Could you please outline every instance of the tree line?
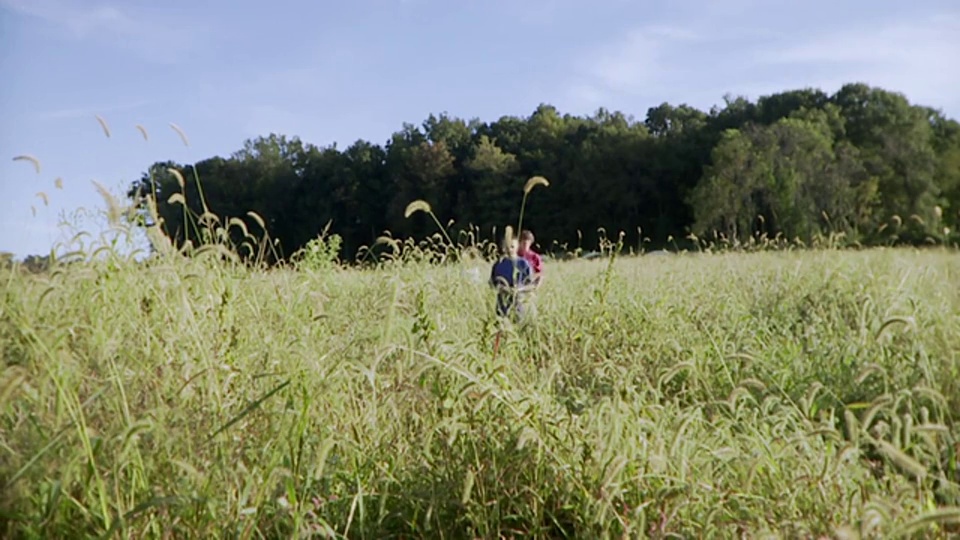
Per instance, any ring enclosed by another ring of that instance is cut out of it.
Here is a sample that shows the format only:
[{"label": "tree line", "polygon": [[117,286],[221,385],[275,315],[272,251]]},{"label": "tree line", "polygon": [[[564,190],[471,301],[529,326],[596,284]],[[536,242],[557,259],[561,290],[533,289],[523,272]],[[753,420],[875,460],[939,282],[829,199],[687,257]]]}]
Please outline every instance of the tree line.
[{"label": "tree line", "polygon": [[212,157],[190,165],[168,161],[155,163],[128,189],[129,200],[144,207],[153,193],[163,232],[177,245],[203,243],[202,230],[190,224],[207,209],[221,219],[240,218],[251,233],[265,226],[283,260],[325,231],[338,234],[345,261],[387,231],[395,238],[422,238],[437,232],[436,224],[428,215],[403,216],[408,202],[426,200],[454,238],[458,231],[474,230],[492,240],[494,231],[516,222],[523,185],[532,175],[548,178],[551,186],[531,194],[523,216],[544,251],[595,246],[601,234],[623,233],[625,246],[646,249],[676,246],[698,238],[743,243],[761,237],[806,241],[829,235],[862,245],[956,241],[960,209],[960,124],[932,108],[910,103],[902,94],[852,82],[831,95],[812,88],[785,91],[755,100],[725,97],[724,105],[705,112],[684,104],[650,107],[643,121],[603,109],[588,117],[565,114],[543,103],[527,117],[505,116],[491,122],[431,114],[420,126],[406,123],[382,145],[360,139],[342,150],[335,145],[320,147],[278,133],[246,141],[241,149],[228,157]]}]

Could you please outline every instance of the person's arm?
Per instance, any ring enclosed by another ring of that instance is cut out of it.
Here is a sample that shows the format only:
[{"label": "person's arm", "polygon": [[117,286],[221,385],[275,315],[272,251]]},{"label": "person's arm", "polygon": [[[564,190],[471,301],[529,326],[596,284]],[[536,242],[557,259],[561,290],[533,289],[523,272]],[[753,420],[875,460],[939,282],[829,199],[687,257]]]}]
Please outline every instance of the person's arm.
[{"label": "person's arm", "polygon": [[525,260],[521,260],[520,275],[520,279],[518,280],[517,287],[519,291],[527,291],[536,287],[535,277],[535,273],[531,264]]},{"label": "person's arm", "polygon": [[533,269],[534,274],[534,278],[533,278],[535,286],[539,287],[543,280],[543,276],[542,257],[538,254],[536,254],[536,263]]},{"label": "person's arm", "polygon": [[510,288],[509,281],[502,276],[497,275],[497,267],[501,261],[496,261],[491,268],[490,285],[499,291],[502,291]]}]

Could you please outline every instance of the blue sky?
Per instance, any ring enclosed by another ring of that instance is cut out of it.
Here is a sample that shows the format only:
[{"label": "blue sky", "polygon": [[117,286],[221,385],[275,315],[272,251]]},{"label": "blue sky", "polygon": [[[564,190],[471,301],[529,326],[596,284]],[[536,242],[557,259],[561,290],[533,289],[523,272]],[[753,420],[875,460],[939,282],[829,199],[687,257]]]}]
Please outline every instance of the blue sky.
[{"label": "blue sky", "polygon": [[[74,212],[103,206],[91,179],[118,193],[153,162],[167,159],[190,162],[239,150],[245,139],[273,132],[299,136],[309,143],[344,147],[360,137],[382,144],[404,122],[420,123],[431,112],[493,120],[504,114],[528,115],[542,101],[567,112],[588,115],[601,106],[643,118],[647,108],[665,101],[708,109],[729,93],[754,98],[786,89],[813,86],[833,93],[845,82],[860,81],[905,93],[909,99],[960,117],[960,4],[956,0],[892,1],[832,1],[684,0],[669,3],[620,0],[355,0],[351,2],[216,0],[0,0],[0,231],[0,250],[20,255],[49,252],[51,244],[72,235],[56,224],[64,213],[81,228],[97,233],[100,221]],[[29,162],[12,160],[23,153],[41,160],[39,175]],[[112,132],[107,139],[94,115],[102,115]],[[188,135],[189,147],[169,125],[173,121]],[[144,126],[148,140],[134,127]]]}]

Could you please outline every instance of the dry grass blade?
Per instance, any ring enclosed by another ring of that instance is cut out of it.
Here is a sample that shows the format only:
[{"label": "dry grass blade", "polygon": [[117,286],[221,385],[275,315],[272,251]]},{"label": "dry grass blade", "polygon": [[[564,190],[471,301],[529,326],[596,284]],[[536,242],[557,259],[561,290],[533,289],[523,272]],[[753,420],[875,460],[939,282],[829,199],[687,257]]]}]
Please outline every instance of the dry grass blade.
[{"label": "dry grass blade", "polygon": [[875,340],[880,338],[884,333],[886,329],[895,324],[903,324],[910,328],[915,327],[915,319],[912,317],[893,316],[886,320],[877,331],[875,335]]},{"label": "dry grass blade", "polygon": [[250,217],[255,220],[262,230],[266,231],[265,223],[261,216],[255,212],[249,211],[246,216]]},{"label": "dry grass blade", "polygon": [[394,253],[398,253],[400,250],[400,243],[396,240],[387,236],[380,236],[375,240],[374,245],[388,245]]},{"label": "dry grass blade", "polygon": [[762,392],[767,390],[767,386],[761,381],[755,378],[746,378],[741,380],[739,384],[740,387],[749,388]]},{"label": "dry grass blade", "polygon": [[31,155],[23,154],[25,155],[19,155],[13,158],[14,162],[15,161],[25,160],[30,162],[34,165],[35,171],[39,174],[41,171],[41,164],[39,160],[35,157]]},{"label": "dry grass blade", "polygon": [[197,503],[201,504],[205,501],[201,499],[184,498],[176,496],[167,496],[165,497],[154,497],[146,501],[142,502],[125,514],[119,517],[105,533],[100,538],[104,539],[113,537],[119,529],[139,515],[151,509],[172,507],[189,503]]},{"label": "dry grass blade", "polygon": [[109,128],[105,120],[99,115],[94,115],[100,125],[106,137],[109,138],[111,137],[111,133]]},{"label": "dry grass blade", "polygon": [[2,374],[3,378],[0,381],[0,407],[6,408],[12,397],[23,388],[24,382],[28,379],[28,375],[24,369],[18,366],[8,366]]},{"label": "dry grass blade", "polygon": [[197,249],[195,253],[195,257],[206,257],[219,258],[223,260],[227,260],[233,262],[239,262],[240,260],[237,254],[233,251],[221,244],[205,244]]},{"label": "dry grass blade", "polygon": [[256,400],[252,402],[225,424],[209,435],[206,440],[210,441],[216,436],[244,418],[244,417],[257,408],[265,401],[290,384],[290,380],[287,379]]},{"label": "dry grass blade", "polygon": [[243,234],[245,238],[249,237],[250,235],[248,231],[247,227],[244,221],[237,217],[233,217],[228,220],[228,227],[235,226],[239,228]]},{"label": "dry grass blade", "polygon": [[174,123],[169,123],[170,126],[180,137],[185,146],[190,146],[186,135],[182,129]]},{"label": "dry grass blade", "polygon": [[942,507],[911,520],[897,528],[891,535],[892,538],[907,536],[920,532],[921,530],[932,526],[948,524],[955,525],[960,524],[960,507]]},{"label": "dry grass blade", "polygon": [[549,181],[542,176],[532,176],[525,184],[523,190],[524,194],[528,194],[537,186],[541,185],[545,187],[549,187]]},{"label": "dry grass blade", "polygon": [[881,453],[887,457],[893,463],[903,472],[917,479],[922,479],[926,477],[927,471],[923,465],[907,454],[887,441],[880,440],[876,443]]},{"label": "dry grass blade", "polygon": [[468,470],[467,473],[462,490],[460,499],[460,503],[464,505],[468,503],[470,500],[475,481],[475,476],[472,470]]},{"label": "dry grass blade", "polygon": [[415,200],[408,204],[404,212],[404,217],[408,218],[412,215],[417,212],[421,212],[430,213],[432,210],[430,204],[423,200]]},{"label": "dry grass blade", "polygon": [[874,374],[878,374],[882,377],[886,377],[886,372],[883,367],[878,365],[879,364],[871,363],[865,365],[855,380],[856,384],[862,384],[869,377]]}]

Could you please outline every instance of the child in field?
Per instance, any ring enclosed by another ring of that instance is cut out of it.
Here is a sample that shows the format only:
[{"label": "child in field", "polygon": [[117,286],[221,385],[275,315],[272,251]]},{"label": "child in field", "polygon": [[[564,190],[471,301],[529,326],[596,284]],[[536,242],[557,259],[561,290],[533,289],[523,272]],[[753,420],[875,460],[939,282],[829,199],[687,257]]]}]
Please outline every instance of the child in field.
[{"label": "child in field", "polygon": [[497,289],[497,315],[503,317],[511,314],[516,315],[523,315],[524,309],[521,300],[521,295],[533,285],[533,271],[531,265],[523,258],[518,256],[518,242],[508,234],[502,246],[502,256],[491,268],[490,285]]},{"label": "child in field", "polygon": [[518,255],[527,261],[531,266],[533,273],[533,281],[535,285],[539,286],[542,278],[542,261],[540,255],[535,252],[532,247],[534,242],[534,234],[529,230],[522,230],[518,248]]}]

